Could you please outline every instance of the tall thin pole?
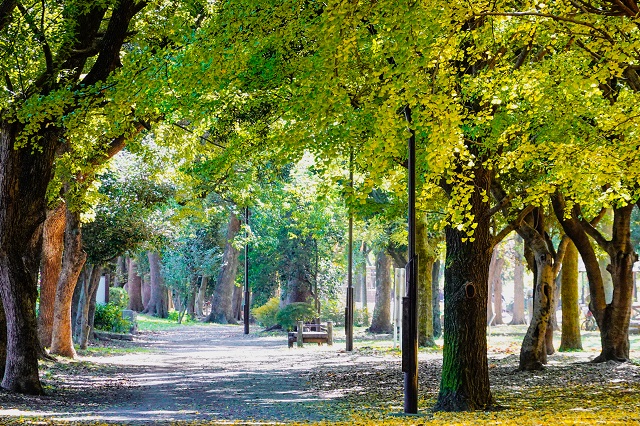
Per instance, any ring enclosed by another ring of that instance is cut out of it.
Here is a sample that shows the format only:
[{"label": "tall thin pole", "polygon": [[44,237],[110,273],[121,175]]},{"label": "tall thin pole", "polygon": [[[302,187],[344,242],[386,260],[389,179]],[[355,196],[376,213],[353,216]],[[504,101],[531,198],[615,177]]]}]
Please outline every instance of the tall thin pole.
[{"label": "tall thin pole", "polygon": [[[353,266],[353,216],[349,207],[348,241],[348,270],[347,293],[347,301],[345,311],[346,316],[345,321],[346,347],[346,351],[353,351],[353,332],[354,310]],[[353,188],[353,151],[351,148],[349,161],[350,175],[350,187]]]},{"label": "tall thin pole", "polygon": [[409,261],[406,267],[407,296],[403,298],[403,322],[402,345],[402,370],[404,374],[404,412],[408,414],[417,414],[418,386],[418,366],[417,299],[417,282],[418,260],[416,253],[416,245],[415,184],[415,131],[410,128],[412,121],[410,108],[407,104],[404,111],[410,134],[408,142],[408,255]]},{"label": "tall thin pole", "polygon": [[244,317],[244,334],[249,334],[250,299],[249,278],[249,246],[248,242],[249,230],[249,208],[245,206],[245,230],[246,234],[245,251],[244,274],[244,309],[243,313]]}]

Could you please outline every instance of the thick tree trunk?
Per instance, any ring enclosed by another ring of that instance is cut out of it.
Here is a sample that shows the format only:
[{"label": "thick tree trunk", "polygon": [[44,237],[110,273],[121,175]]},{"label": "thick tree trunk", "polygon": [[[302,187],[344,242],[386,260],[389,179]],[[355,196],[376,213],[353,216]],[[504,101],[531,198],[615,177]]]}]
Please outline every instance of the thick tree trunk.
[{"label": "thick tree trunk", "polygon": [[56,300],[54,310],[54,321],[50,353],[67,357],[74,358],[76,354],[73,344],[72,323],[72,303],[75,289],[81,272],[85,263],[87,255],[82,249],[80,214],[66,209],[66,224],[64,242],[64,251],[62,269],[57,283]]},{"label": "thick tree trunk", "polygon": [[432,285],[432,277],[433,267],[436,258],[435,251],[430,245],[428,239],[428,231],[424,217],[417,221],[416,232],[416,249],[419,261],[418,264],[418,343],[420,347],[435,347],[433,328]]},{"label": "thick tree trunk", "polygon": [[61,272],[64,243],[64,236],[66,220],[66,208],[64,203],[60,203],[54,210],[47,210],[46,218],[43,229],[43,239],[41,273],[40,286],[40,298],[38,320],[38,335],[40,343],[43,347],[50,347],[51,344],[57,283]]},{"label": "thick tree trunk", "polygon": [[[488,370],[486,330],[487,324],[487,301],[489,266],[491,259],[493,244],[489,229],[489,221],[479,221],[473,235],[474,240],[470,241],[466,233],[450,226],[446,228],[446,251],[444,295],[445,299],[443,368],[438,399],[435,409],[443,411],[462,411],[484,409],[493,403],[490,388]],[[480,218],[488,206],[481,201],[481,196],[475,191],[472,196],[472,209],[470,213]],[[488,187],[488,183],[478,179],[479,187]],[[480,170],[476,173],[481,176]]]},{"label": "thick tree trunk", "polygon": [[580,330],[580,315],[578,299],[578,252],[573,242],[569,242],[564,258],[561,273],[562,282],[561,287],[562,319],[562,323],[561,342],[559,351],[568,351],[583,350],[582,346]]},{"label": "thick tree trunk", "polygon": [[134,258],[129,258],[128,266],[128,270],[127,291],[129,296],[128,309],[138,312],[142,312],[144,308],[142,300],[142,281],[141,277],[138,273],[138,265]]},{"label": "thick tree trunk", "polygon": [[6,360],[7,334],[7,328],[6,319],[4,314],[4,310],[0,302],[0,377],[4,376],[4,372]]},{"label": "thick tree trunk", "polygon": [[233,299],[233,308],[234,318],[238,321],[242,320],[242,308],[244,289],[240,286],[235,286],[234,290]]},{"label": "thick tree trunk", "polygon": [[377,254],[376,259],[376,295],[373,316],[369,331],[373,333],[392,333],[393,329],[391,321],[391,313],[390,309],[391,303],[391,277],[390,273],[391,263],[391,258],[384,250],[380,250]]},{"label": "thick tree trunk", "polygon": [[523,243],[522,237],[518,235],[515,239],[514,256],[514,298],[512,318],[510,325],[517,325],[526,324],[524,301],[524,266]]},{"label": "thick tree trunk", "polygon": [[433,334],[435,338],[439,338],[442,334],[442,325],[440,319],[441,312],[440,311],[440,293],[439,282],[441,262],[437,258],[433,265],[432,276],[432,301],[433,309]]},{"label": "thick tree trunk", "polygon": [[167,304],[167,293],[160,270],[160,257],[158,253],[154,251],[150,251],[146,254],[149,260],[150,270],[150,299],[144,312],[151,315],[161,318],[166,318],[168,313]]},{"label": "thick tree trunk", "polygon": [[21,125],[16,121],[10,123],[2,120],[0,124],[0,294],[5,311],[7,329],[5,370],[1,386],[11,391],[32,394],[42,394],[38,373],[38,359],[41,349],[38,339],[35,309],[37,294],[37,279],[42,247],[42,226],[46,216],[46,190],[52,175],[54,155],[60,139],[60,131],[54,126],[40,134],[38,149],[32,149],[31,145],[19,149],[15,144]]},{"label": "thick tree trunk", "polygon": [[233,293],[239,260],[239,251],[233,245],[233,241],[240,229],[240,222],[235,213],[231,212],[230,215],[227,230],[227,241],[223,255],[222,266],[216,284],[211,303],[211,312],[206,319],[207,322],[224,323],[236,323],[232,310],[232,303]]},{"label": "thick tree trunk", "polygon": [[638,259],[631,242],[631,214],[634,206],[630,205],[622,207],[614,208],[614,216],[612,236],[611,241],[604,241],[603,237],[598,241],[610,256],[610,263],[607,268],[611,275],[613,284],[613,292],[611,302],[607,305],[602,323],[600,327],[603,352],[593,361],[598,362],[611,360],[618,361],[629,361],[629,327],[633,294],[633,265]]}]

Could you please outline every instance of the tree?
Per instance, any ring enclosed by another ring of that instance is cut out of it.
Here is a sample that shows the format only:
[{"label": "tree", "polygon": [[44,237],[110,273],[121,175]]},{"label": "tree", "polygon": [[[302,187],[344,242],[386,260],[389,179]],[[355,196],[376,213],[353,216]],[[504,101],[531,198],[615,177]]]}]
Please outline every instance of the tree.
[{"label": "tree", "polygon": [[522,252],[522,247],[523,241],[520,236],[516,236],[513,251],[514,284],[514,291],[513,316],[510,325],[517,325],[526,324],[524,305],[524,260]]},{"label": "tree", "polygon": [[564,258],[561,273],[562,280],[561,291],[562,313],[562,329],[560,351],[582,350],[582,345],[580,331],[580,313],[578,296],[579,292],[578,271],[578,252],[572,241],[568,245]]},{"label": "tree", "polygon": [[393,331],[391,321],[391,314],[390,310],[391,302],[391,277],[390,272],[392,264],[391,258],[387,253],[385,249],[379,249],[376,255],[376,294],[374,310],[372,320],[369,331],[373,333],[390,333]]}]

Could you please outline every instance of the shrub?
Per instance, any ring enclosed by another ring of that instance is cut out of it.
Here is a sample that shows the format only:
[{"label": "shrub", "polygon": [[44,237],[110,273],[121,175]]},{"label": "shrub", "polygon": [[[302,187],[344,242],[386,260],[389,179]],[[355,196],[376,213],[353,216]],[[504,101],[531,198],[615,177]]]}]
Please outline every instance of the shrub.
[{"label": "shrub", "polygon": [[286,306],[277,313],[277,322],[282,325],[282,327],[288,330],[293,330],[298,321],[310,322],[313,321],[317,314],[313,305],[302,302],[295,302],[297,303],[292,303]]},{"label": "shrub", "polygon": [[360,327],[369,327],[370,325],[370,320],[368,311],[367,307],[362,309],[355,309],[354,314],[354,325]]},{"label": "shrub", "polygon": [[122,309],[117,305],[111,303],[105,304],[97,304],[96,306],[94,320],[94,328],[100,330],[121,333],[125,333],[129,332],[131,325],[130,321],[122,317]]},{"label": "shrub", "polygon": [[251,312],[257,322],[262,326],[266,328],[271,327],[279,323],[277,317],[279,309],[279,298],[273,297],[268,300],[265,304],[259,307],[251,309]]},{"label": "shrub", "polygon": [[323,322],[329,321],[333,322],[334,326],[344,326],[345,322],[345,306],[341,304],[334,300],[323,302],[321,309],[321,318]]},{"label": "shrub", "polygon": [[109,290],[109,303],[114,305],[122,309],[126,309],[128,305],[129,299],[128,293],[124,288],[116,287],[110,287]]}]

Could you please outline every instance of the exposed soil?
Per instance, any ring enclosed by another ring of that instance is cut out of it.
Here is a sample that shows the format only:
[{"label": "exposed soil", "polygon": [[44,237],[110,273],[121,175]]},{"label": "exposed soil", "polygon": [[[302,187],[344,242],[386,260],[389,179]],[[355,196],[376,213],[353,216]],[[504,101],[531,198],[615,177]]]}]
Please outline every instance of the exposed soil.
[{"label": "exposed soil", "polygon": [[[288,349],[285,335],[272,336],[254,332],[248,336],[242,335],[242,327],[205,324],[180,327],[171,330],[138,335],[134,342],[113,342],[108,344],[140,349],[136,352],[121,355],[82,357],[78,360],[46,364],[42,378],[49,395],[42,397],[30,397],[0,392],[0,423],[68,423],[174,424],[178,422],[277,422],[345,419],[349,412],[372,410],[402,410],[402,377],[399,353],[358,345],[353,353],[344,353],[344,343],[328,346],[307,345],[303,348]],[[571,386],[596,390],[605,388],[610,392],[638,392],[640,381],[640,367],[633,363],[613,363],[593,364],[585,362],[591,354],[553,354],[547,368],[540,372],[516,372],[517,354],[497,351],[490,354],[490,370],[492,385],[498,403],[507,406],[523,403],[523,390],[539,389],[557,394]],[[432,406],[438,387],[441,364],[441,352],[420,353],[420,370],[421,410]],[[571,407],[581,407],[581,402],[566,394]],[[536,401],[529,397],[525,402],[535,408]]]}]

